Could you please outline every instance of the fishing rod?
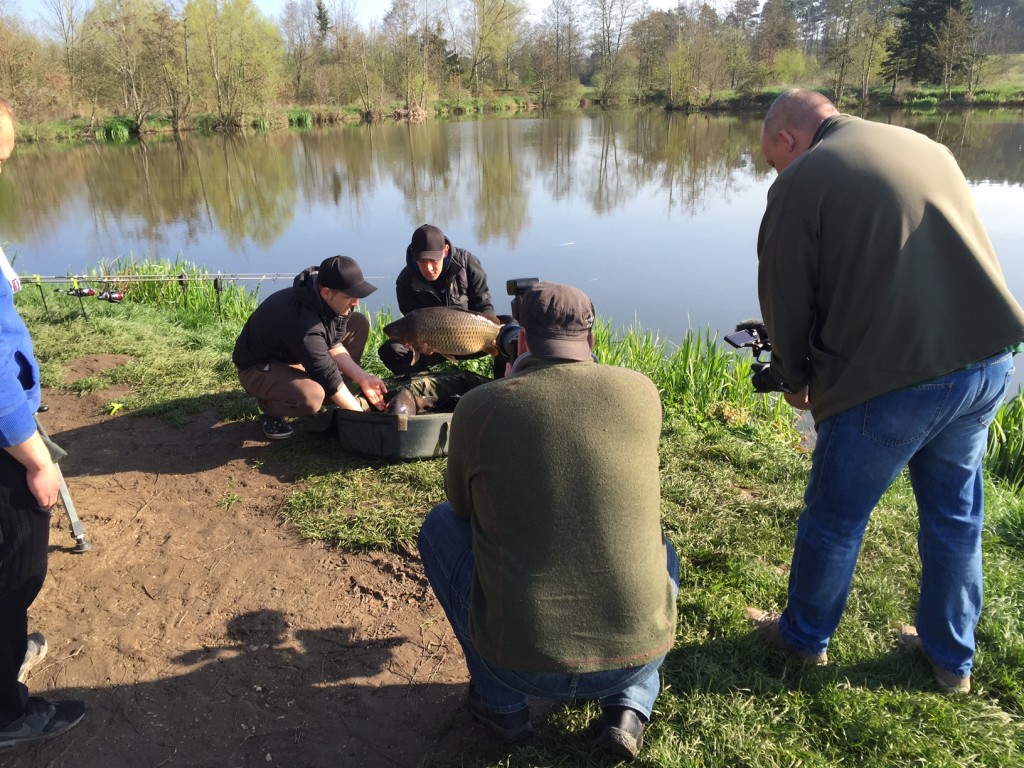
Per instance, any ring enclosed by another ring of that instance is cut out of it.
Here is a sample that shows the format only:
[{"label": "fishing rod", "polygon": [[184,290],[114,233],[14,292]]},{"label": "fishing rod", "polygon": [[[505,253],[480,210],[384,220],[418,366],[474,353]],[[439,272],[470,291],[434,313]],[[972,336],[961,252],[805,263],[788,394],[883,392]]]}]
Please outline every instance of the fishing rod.
[{"label": "fishing rod", "polygon": [[[67,295],[78,298],[83,316],[87,316],[82,297],[92,297],[115,304],[120,304],[124,297],[123,291],[111,289],[111,285],[125,286],[132,284],[175,282],[181,286],[183,292],[187,291],[190,282],[212,282],[218,305],[218,314],[221,310],[221,294],[224,290],[224,281],[241,281],[250,280],[261,281],[294,280],[295,273],[215,273],[187,274],[183,272],[178,275],[115,274],[101,275],[22,275],[16,278],[24,285],[34,285],[38,287],[47,316],[50,314],[42,284],[70,284],[70,288],[65,291]],[[102,284],[102,291],[97,294],[96,290],[80,283]],[[370,276],[371,279],[388,279],[388,276]]]},{"label": "fishing rod", "polygon": [[104,275],[19,275],[22,284],[83,282],[88,283],[106,283],[119,282],[128,283],[151,282],[214,281],[219,280],[270,280],[291,279],[295,278],[295,273],[207,273],[190,275],[183,273],[179,275],[114,274]]}]

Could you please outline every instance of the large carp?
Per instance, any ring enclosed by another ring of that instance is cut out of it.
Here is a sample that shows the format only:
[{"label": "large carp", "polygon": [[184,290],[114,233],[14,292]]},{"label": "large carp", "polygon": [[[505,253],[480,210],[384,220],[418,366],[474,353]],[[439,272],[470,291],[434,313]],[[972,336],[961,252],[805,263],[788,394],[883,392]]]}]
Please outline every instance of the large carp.
[{"label": "large carp", "polygon": [[436,352],[453,362],[456,355],[470,355],[481,352],[497,355],[496,338],[501,327],[500,321],[494,316],[476,312],[443,307],[427,307],[414,310],[384,327],[383,331],[388,338],[406,344],[412,351],[412,365],[416,365],[421,353]]}]

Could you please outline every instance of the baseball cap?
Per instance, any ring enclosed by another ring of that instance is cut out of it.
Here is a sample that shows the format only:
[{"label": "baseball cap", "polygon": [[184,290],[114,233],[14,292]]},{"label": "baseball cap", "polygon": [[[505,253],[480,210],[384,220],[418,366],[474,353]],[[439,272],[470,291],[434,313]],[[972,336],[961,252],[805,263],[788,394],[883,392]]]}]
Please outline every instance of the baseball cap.
[{"label": "baseball cap", "polygon": [[318,285],[340,291],[353,298],[364,298],[375,292],[377,288],[365,280],[361,269],[356,261],[350,257],[338,255],[324,260],[320,265],[317,277]]},{"label": "baseball cap", "polygon": [[411,251],[417,259],[424,257],[437,260],[443,258],[446,242],[445,237],[441,229],[433,225],[425,224],[414,230],[411,242]]},{"label": "baseball cap", "polygon": [[591,360],[592,354],[589,337],[595,323],[595,314],[592,302],[584,292],[572,286],[549,282],[538,282],[529,288],[520,299],[520,324],[526,329],[529,349],[535,356],[578,361]]}]

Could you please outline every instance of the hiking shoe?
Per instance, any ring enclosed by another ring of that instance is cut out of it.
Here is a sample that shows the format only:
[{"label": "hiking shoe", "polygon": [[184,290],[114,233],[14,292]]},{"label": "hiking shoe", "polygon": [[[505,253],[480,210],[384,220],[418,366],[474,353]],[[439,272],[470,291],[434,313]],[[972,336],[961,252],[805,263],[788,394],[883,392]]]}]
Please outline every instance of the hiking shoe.
[{"label": "hiking shoe", "polygon": [[510,713],[496,713],[485,706],[472,686],[469,688],[468,705],[471,716],[489,730],[493,736],[505,743],[512,743],[521,741],[532,735],[533,729],[530,720],[530,708],[526,707],[518,711]]},{"label": "hiking shoe", "polygon": [[754,625],[755,631],[765,643],[794,657],[817,666],[823,666],[828,664],[827,652],[823,652],[819,654],[801,652],[782,637],[779,626],[780,613],[766,611],[749,606],[745,611],[745,617]]},{"label": "hiking shoe", "polygon": [[45,658],[48,649],[48,645],[44,636],[39,632],[28,634],[27,643],[27,648],[24,659],[19,671],[18,678],[18,682],[25,683],[28,677],[29,672]]},{"label": "hiking shoe", "polygon": [[73,700],[50,702],[38,697],[30,697],[27,704],[25,714],[0,729],[0,749],[8,748],[35,743],[49,739],[69,730],[81,721],[85,712],[85,702]]},{"label": "hiking shoe", "polygon": [[961,677],[940,667],[933,662],[924,650],[922,642],[915,627],[911,625],[906,625],[901,628],[899,638],[900,642],[909,649],[920,653],[930,663],[935,680],[942,692],[952,694],[965,694],[970,692],[971,676]]},{"label": "hiking shoe", "polygon": [[281,417],[277,417],[264,415],[261,420],[261,425],[264,433],[267,438],[277,440],[290,438],[294,435],[294,431],[288,423]]},{"label": "hiking shoe", "polygon": [[633,708],[616,706],[605,708],[599,724],[601,731],[597,741],[601,747],[622,758],[629,760],[635,759],[642,748],[645,725],[643,717]]}]

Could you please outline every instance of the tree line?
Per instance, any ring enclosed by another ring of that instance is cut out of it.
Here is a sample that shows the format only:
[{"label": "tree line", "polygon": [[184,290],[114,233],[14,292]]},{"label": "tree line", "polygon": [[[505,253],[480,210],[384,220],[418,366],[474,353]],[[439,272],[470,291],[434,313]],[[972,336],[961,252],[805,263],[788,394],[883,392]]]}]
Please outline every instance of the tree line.
[{"label": "tree line", "polygon": [[722,92],[754,93],[779,84],[814,81],[828,87],[838,103],[851,96],[866,102],[870,88],[884,84],[893,96],[921,83],[974,93],[1000,56],[1024,50],[1024,2],[1020,0],[763,0],[725,0],[725,6],[689,0],[668,11],[651,10],[643,0],[552,0],[538,19],[530,19],[522,0],[391,0],[380,23],[358,25],[351,0],[290,0],[277,19],[266,18],[252,0],[37,0],[33,18],[18,16],[5,0],[0,0],[0,87],[24,118],[125,115],[137,131],[149,114],[163,114],[177,130],[199,115],[219,126],[241,126],[282,105],[355,105],[368,118],[398,108],[416,112],[441,102],[456,108],[465,101],[514,95],[544,106],[576,104],[585,96],[605,103],[655,100],[673,107],[708,105]]}]

